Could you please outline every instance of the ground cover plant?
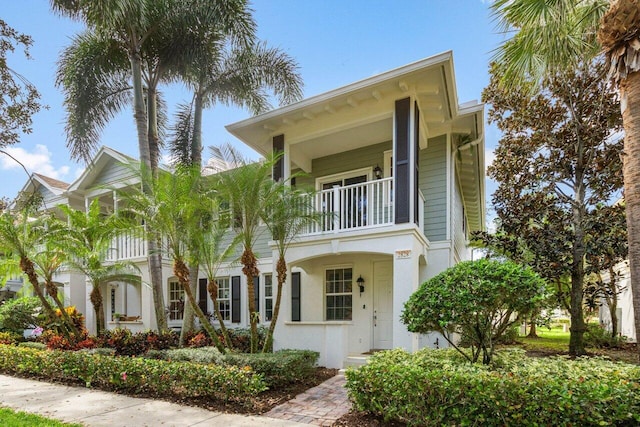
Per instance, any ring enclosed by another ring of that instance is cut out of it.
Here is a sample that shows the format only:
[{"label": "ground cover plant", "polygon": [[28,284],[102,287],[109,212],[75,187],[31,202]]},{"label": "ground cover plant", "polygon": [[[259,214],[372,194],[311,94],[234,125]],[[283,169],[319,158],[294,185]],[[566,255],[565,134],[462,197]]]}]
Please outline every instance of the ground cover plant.
[{"label": "ground cover plant", "polygon": [[534,419],[538,425],[566,426],[571,425],[637,425],[640,421],[640,367],[599,358],[582,358],[571,360],[565,357],[535,358],[527,357],[522,350],[499,351],[491,365],[471,364],[457,352],[450,350],[423,350],[412,355],[399,349],[375,354],[363,368],[347,371],[347,388],[356,408],[376,415],[387,421],[397,421],[412,425],[428,426],[435,425],[531,425]]}]

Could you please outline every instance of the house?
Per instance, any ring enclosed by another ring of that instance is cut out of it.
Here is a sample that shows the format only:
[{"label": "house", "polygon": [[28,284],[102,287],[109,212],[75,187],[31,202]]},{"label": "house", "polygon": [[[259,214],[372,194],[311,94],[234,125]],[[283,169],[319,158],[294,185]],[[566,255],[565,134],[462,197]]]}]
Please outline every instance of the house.
[{"label": "house", "polygon": [[[636,335],[632,294],[630,283],[630,272],[628,259],[616,265],[615,269],[615,273],[619,275],[617,285],[618,294],[616,295],[617,301],[615,312],[617,320],[617,326],[615,331],[618,335],[627,337],[629,342],[637,342]],[[599,323],[609,331],[612,331],[611,311],[608,306],[605,298],[602,298],[598,313]],[[605,271],[602,275],[605,282],[609,282],[609,273]]]},{"label": "house", "polygon": [[[426,336],[410,333],[399,320],[404,303],[423,281],[470,257],[468,234],[484,228],[485,213],[484,162],[484,109],[478,102],[458,104],[452,52],[446,52],[227,126],[228,131],[259,153],[282,152],[283,156],[273,172],[274,179],[286,178],[297,171],[306,173],[291,185],[312,187],[318,191],[313,201],[315,210],[333,214],[300,235],[287,252],[288,273],[273,348],[303,348],[320,352],[320,365],[342,368],[350,357],[375,350],[401,347],[409,350],[445,344],[437,334]],[[140,269],[143,285],[111,283],[103,289],[107,319],[120,312],[135,320],[119,323],[136,331],[155,327],[149,277],[144,240],[129,234],[115,239],[110,258],[132,260]],[[116,192],[104,188],[124,187],[135,184],[127,156],[103,147],[87,170],[59,196],[80,209],[97,198],[106,211],[117,211],[119,202]],[[218,304],[230,327],[249,325],[245,279],[238,265],[227,264],[220,270]],[[278,256],[268,234],[263,233],[254,251],[259,255],[260,276],[254,280],[261,322],[270,322],[274,303],[274,265]],[[166,259],[162,270],[170,325],[180,327],[184,296]],[[72,301],[81,298],[88,325],[94,324],[85,278],[62,272],[62,281]],[[214,309],[206,291],[206,280],[200,279],[198,293],[199,303],[211,313]]]}]

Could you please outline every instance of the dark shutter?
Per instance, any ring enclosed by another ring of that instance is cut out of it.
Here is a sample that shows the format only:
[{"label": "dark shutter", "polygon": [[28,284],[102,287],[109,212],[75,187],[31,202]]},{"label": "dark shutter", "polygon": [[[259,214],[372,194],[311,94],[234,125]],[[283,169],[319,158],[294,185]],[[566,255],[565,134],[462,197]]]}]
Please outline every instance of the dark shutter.
[{"label": "dark shutter", "polygon": [[255,299],[254,297],[255,304],[255,308],[256,312],[260,312],[260,281],[259,277],[254,277],[254,293]]},{"label": "dark shutter", "polygon": [[414,175],[414,220],[415,224],[419,225],[419,205],[420,201],[419,192],[419,154],[420,150],[419,141],[419,131],[420,133],[419,121],[420,111],[416,102],[414,105],[414,112],[415,110],[414,119]]},{"label": "dark shutter", "polygon": [[241,290],[241,280],[240,276],[232,276],[231,281],[231,319],[232,323],[240,323],[241,319],[241,296],[240,298]]},{"label": "dark shutter", "polygon": [[292,294],[291,303],[292,307],[291,320],[294,321],[301,321],[301,293],[300,272],[292,272]]},{"label": "dark shutter", "polygon": [[[276,163],[273,168],[273,180],[277,182],[283,178],[284,178],[284,157],[282,154]],[[280,153],[284,153],[284,135],[282,134],[273,137],[272,144],[272,148],[274,155]]]},{"label": "dark shutter", "polygon": [[409,139],[410,131],[410,97],[395,101],[395,138],[394,142],[395,146],[394,167],[395,211],[395,223],[397,224],[410,222],[410,202],[411,198],[409,193],[410,189],[410,143]]},{"label": "dark shutter", "polygon": [[207,290],[207,284],[208,282],[206,278],[202,278],[198,280],[198,304],[201,309],[203,313],[207,314],[207,299],[208,295]]}]

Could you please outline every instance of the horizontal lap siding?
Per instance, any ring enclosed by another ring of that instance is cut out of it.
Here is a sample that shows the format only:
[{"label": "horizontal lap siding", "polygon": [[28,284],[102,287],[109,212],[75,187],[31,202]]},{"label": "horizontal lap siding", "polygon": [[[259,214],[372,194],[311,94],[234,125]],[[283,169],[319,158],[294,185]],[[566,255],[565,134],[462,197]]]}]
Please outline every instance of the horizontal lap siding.
[{"label": "horizontal lap siding", "polygon": [[324,157],[313,159],[312,164],[312,171],[310,175],[298,178],[296,182],[297,186],[302,187],[315,188],[315,178],[341,173],[368,167],[375,168],[376,164],[382,168],[384,165],[384,151],[392,149],[391,141],[386,142],[377,144]]},{"label": "horizontal lap siding", "polygon": [[136,175],[136,171],[135,166],[123,164],[114,160],[113,160],[102,170],[91,185],[91,186],[104,185],[109,185],[130,179]]},{"label": "horizontal lap siding", "polygon": [[447,176],[446,171],[446,136],[441,136],[433,139],[429,139],[427,148],[420,151],[420,163],[419,186],[425,198],[424,221],[424,231],[427,238],[431,241],[446,240],[446,180]]}]

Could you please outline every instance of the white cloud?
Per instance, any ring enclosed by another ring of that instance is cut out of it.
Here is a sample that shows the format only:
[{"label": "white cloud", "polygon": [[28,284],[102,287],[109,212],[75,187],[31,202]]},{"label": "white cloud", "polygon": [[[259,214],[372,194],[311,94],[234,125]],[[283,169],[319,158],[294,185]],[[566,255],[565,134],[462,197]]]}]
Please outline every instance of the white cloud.
[{"label": "white cloud", "polygon": [[[26,169],[31,173],[38,173],[56,179],[63,180],[70,171],[70,167],[66,165],[58,167],[54,167],[52,160],[52,154],[45,145],[37,144],[32,152],[20,147],[9,147],[5,149],[7,153],[23,164]],[[23,169],[16,161],[8,156],[4,156],[0,155],[0,169],[5,170]]]},{"label": "white cloud", "polygon": [[492,164],[495,159],[495,153],[493,149],[487,148],[485,150],[485,172],[488,167]]}]

